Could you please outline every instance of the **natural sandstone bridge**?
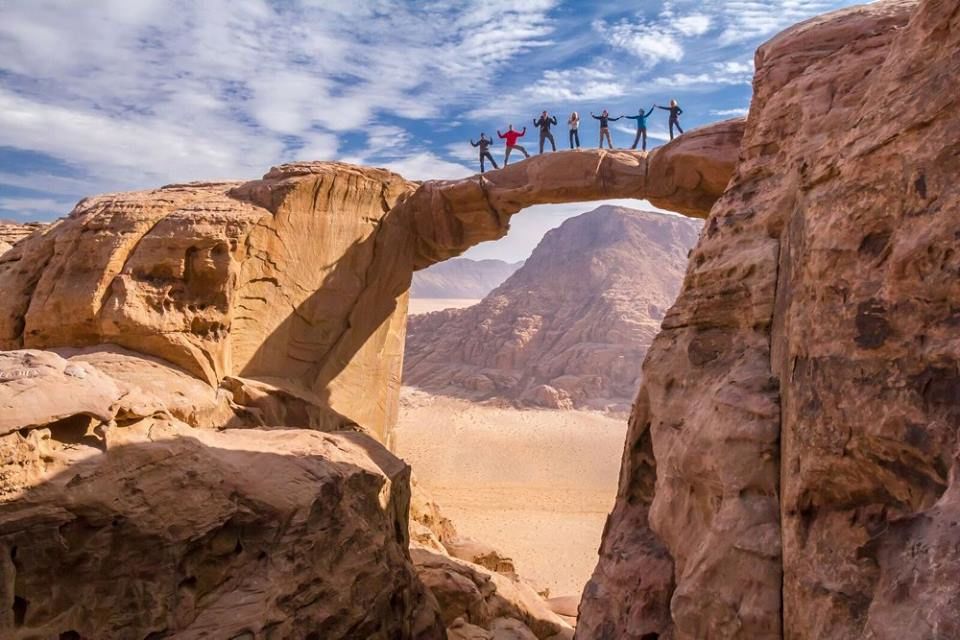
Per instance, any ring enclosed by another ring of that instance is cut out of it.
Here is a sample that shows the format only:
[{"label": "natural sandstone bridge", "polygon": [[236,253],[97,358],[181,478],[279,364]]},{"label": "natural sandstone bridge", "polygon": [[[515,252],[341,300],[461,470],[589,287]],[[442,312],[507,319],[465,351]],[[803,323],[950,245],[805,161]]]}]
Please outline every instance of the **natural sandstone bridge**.
[{"label": "natural sandstone bridge", "polygon": [[387,440],[396,409],[406,317],[406,295],[413,271],[457,255],[475,244],[504,236],[511,216],[530,205],[618,198],[648,199],[656,206],[694,217],[705,217],[724,190],[735,168],[745,122],[734,120],[700,128],[650,152],[583,150],[546,154],[479,176],[453,181],[410,182],[390,172],[335,163],[297,163],[274,168],[259,181],[171,185],[152,191],[105,195],[83,200],[69,216],[0,257],[0,289],[10,296],[0,312],[0,349],[78,347],[110,343],[171,362],[212,385],[229,389],[240,404],[257,405],[273,424],[308,424],[325,430],[356,423]]}]

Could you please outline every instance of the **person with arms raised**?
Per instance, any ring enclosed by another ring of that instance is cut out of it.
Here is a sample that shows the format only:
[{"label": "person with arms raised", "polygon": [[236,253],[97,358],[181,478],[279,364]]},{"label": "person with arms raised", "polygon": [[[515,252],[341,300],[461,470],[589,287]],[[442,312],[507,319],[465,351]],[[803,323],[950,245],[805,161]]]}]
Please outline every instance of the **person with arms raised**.
[{"label": "person with arms raised", "polygon": [[539,154],[543,153],[545,140],[549,140],[553,151],[556,151],[554,138],[550,131],[550,124],[557,125],[557,120],[555,116],[548,116],[548,112],[544,110],[539,118],[534,120],[534,126],[539,127]]},{"label": "person with arms raised", "polygon": [[600,133],[599,148],[603,149],[603,141],[605,136],[609,147],[612,150],[612,143],[609,131],[609,121],[614,121],[618,120],[623,116],[619,116],[615,118],[610,117],[607,110],[603,110],[599,117],[591,112],[591,116],[595,119],[600,121]]},{"label": "person with arms raised", "polygon": [[653,112],[656,106],[655,104],[646,114],[641,107],[638,111],[638,114],[634,116],[624,116],[628,119],[632,119],[637,121],[637,131],[635,139],[630,148],[635,150],[642,137],[642,150],[646,152],[647,138],[647,133],[646,120]]},{"label": "person with arms raised", "polygon": [[484,173],[484,160],[485,158],[489,159],[495,170],[499,168],[493,157],[489,151],[489,147],[493,144],[493,139],[485,137],[485,133],[482,132],[479,141],[475,143],[471,137],[470,143],[474,147],[479,147],[479,154],[480,170],[481,174]]},{"label": "person with arms raised", "polygon": [[524,154],[525,158],[530,158],[524,147],[516,144],[518,138],[523,137],[526,131],[525,126],[522,131],[518,132],[514,130],[512,124],[508,124],[508,129],[506,133],[501,133],[498,129],[497,132],[499,138],[506,140],[506,147],[504,159],[504,165],[506,168],[512,150],[516,149]]}]

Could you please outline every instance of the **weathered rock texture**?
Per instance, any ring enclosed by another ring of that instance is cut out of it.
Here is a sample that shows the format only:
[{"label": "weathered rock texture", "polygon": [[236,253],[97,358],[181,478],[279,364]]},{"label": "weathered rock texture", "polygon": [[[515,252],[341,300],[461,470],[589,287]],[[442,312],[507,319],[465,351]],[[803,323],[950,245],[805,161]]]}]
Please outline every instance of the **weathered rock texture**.
[{"label": "weathered rock texture", "polygon": [[[127,380],[115,380],[80,355],[68,361],[48,351],[0,352],[0,406],[4,407],[0,443],[0,590],[0,635],[5,638],[258,638],[443,637],[436,602],[416,576],[408,555],[409,468],[370,437],[356,433],[326,434],[304,429],[196,429],[174,418],[158,398]],[[21,429],[9,432],[11,416]]]},{"label": "weathered rock texture", "polygon": [[502,283],[518,269],[522,266],[523,262],[510,263],[500,260],[487,259],[483,260],[474,260],[463,258],[453,258],[414,273],[409,295],[413,298],[481,299]]},{"label": "weathered rock texture", "polygon": [[404,383],[436,392],[478,399],[501,398],[524,404],[560,408],[581,407],[627,410],[639,384],[641,363],[666,311],[677,295],[690,250],[696,242],[700,223],[681,217],[606,206],[564,221],[560,227],[547,233],[524,266],[478,304],[468,308],[440,311],[409,319],[404,366]]},{"label": "weathered rock texture", "polygon": [[960,421],[960,342],[957,337],[960,275],[960,64],[960,2],[928,0],[884,2],[844,10],[794,27],[758,49],[753,99],[739,165],[728,190],[714,207],[690,263],[682,292],[651,348],[631,420],[617,503],[606,527],[599,564],[582,600],[578,638],[951,638],[960,635],[960,556],[957,552],[957,432]]}]

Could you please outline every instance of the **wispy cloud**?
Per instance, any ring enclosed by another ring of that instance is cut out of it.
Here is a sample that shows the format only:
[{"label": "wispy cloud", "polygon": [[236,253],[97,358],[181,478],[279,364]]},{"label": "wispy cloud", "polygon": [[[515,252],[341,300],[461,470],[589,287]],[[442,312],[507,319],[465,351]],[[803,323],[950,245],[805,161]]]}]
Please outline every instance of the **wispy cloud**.
[{"label": "wispy cloud", "polygon": [[8,215],[10,214],[29,219],[38,214],[47,214],[50,212],[58,212],[67,213],[72,208],[73,202],[59,200],[48,198],[30,198],[0,197],[0,211],[4,211]]},{"label": "wispy cloud", "polygon": [[731,117],[746,116],[749,110],[746,108],[733,108],[729,109],[710,110],[710,114],[723,117]]}]

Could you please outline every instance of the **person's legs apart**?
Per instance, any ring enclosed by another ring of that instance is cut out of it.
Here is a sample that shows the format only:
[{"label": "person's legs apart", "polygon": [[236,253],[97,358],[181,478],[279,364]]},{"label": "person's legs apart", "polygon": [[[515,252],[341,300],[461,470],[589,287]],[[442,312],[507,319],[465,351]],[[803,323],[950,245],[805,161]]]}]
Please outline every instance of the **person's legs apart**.
[{"label": "person's legs apart", "polygon": [[530,157],[529,153],[525,150],[525,147],[518,145],[514,145],[514,147],[513,148],[523,153],[526,158]]},{"label": "person's legs apart", "polygon": [[494,158],[490,152],[485,152],[487,157],[490,161],[494,168],[494,169],[498,169],[499,168]]},{"label": "person's legs apart", "polygon": [[602,129],[601,132],[600,148],[602,148],[603,142],[604,137],[606,137],[608,148],[612,149],[612,142],[610,134],[609,129]]}]

